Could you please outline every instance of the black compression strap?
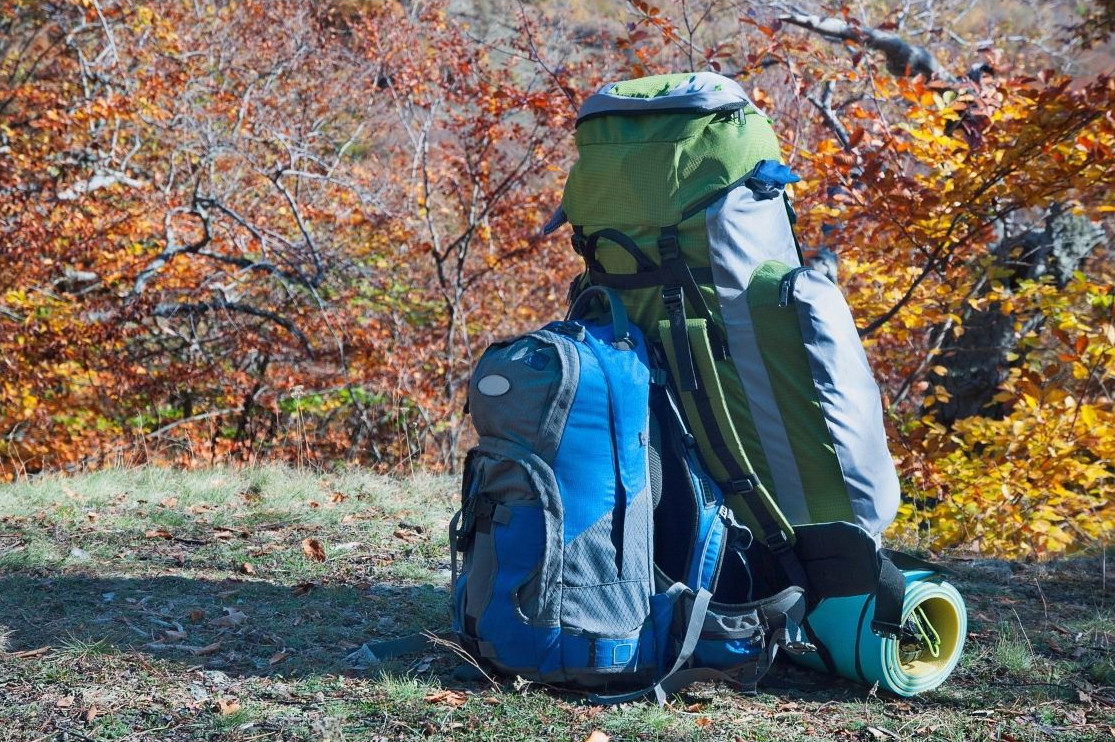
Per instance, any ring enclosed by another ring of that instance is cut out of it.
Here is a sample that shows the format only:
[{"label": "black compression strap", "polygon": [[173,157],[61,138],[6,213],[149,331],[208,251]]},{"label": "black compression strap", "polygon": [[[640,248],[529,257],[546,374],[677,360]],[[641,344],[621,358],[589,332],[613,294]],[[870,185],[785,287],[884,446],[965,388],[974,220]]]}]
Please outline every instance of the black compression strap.
[{"label": "black compression strap", "polygon": [[895,639],[900,638],[902,633],[902,616],[905,592],[905,576],[885,554],[879,553],[880,569],[874,615],[871,624],[872,631],[877,635]]},{"label": "black compression strap", "polygon": [[[676,276],[673,271],[657,267],[654,271],[642,271],[631,274],[616,274],[593,269],[589,271],[590,280],[594,284],[622,290],[641,289],[674,284]],[[707,268],[690,268],[695,284],[702,285],[709,285],[713,283],[712,269]]]}]

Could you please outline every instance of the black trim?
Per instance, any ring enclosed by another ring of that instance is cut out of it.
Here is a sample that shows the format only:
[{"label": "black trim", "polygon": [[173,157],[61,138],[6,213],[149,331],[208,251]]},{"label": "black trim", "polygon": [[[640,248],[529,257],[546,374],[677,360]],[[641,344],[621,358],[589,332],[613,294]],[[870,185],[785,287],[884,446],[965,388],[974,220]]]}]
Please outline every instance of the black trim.
[{"label": "black trim", "polygon": [[657,270],[658,266],[642,251],[631,237],[616,229],[610,228],[605,228],[588,235],[583,244],[583,258],[590,263],[590,267],[602,268],[596,258],[599,239],[606,239],[622,248],[636,261],[639,272]]},{"label": "black trim", "polygon": [[809,616],[806,616],[802,623],[802,627],[811,644],[815,647],[818,656],[824,665],[828,673],[834,676],[838,674],[836,664],[831,652],[819,639],[812,626],[809,620]]},{"label": "black trim", "polygon": [[[675,277],[674,272],[663,268],[656,268],[652,271],[644,271],[626,274],[610,273],[600,270],[590,270],[589,275],[591,283],[621,290],[630,290],[657,287],[674,283]],[[696,284],[701,285],[713,285],[712,269],[708,267],[701,268],[691,268],[690,271]]]},{"label": "black trim", "polygon": [[857,626],[854,650],[855,664],[855,671],[861,682],[866,685],[869,683],[863,671],[861,659],[861,642],[863,633],[862,628],[867,616],[868,608],[872,602],[869,596],[865,598]]},{"label": "black trim", "polygon": [[684,107],[636,110],[608,110],[591,113],[578,118],[575,123],[575,128],[585,121],[606,116],[639,116],[663,114],[678,114],[689,113],[704,116],[712,114],[736,111],[746,109],[750,104],[746,101],[739,101],[712,108]]}]

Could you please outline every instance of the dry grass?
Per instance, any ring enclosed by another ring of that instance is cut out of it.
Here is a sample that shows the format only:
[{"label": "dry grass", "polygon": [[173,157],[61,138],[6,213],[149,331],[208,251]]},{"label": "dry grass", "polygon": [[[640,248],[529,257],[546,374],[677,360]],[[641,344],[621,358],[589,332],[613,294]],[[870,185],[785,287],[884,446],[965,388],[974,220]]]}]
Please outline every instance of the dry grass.
[{"label": "dry grass", "polygon": [[[951,680],[938,690],[907,701],[792,667],[777,667],[758,696],[748,697],[718,685],[696,685],[665,709],[646,702],[601,709],[574,695],[508,683],[494,690],[445,647],[399,662],[358,670],[345,658],[365,642],[447,626],[448,561],[443,533],[456,497],[456,482],[446,478],[387,479],[360,472],[325,474],[272,467],[246,470],[175,471],[156,469],[108,472],[0,486],[0,726],[0,740],[343,740],[359,742],[402,739],[468,740],[585,739],[596,729],[614,740],[1024,740],[1096,740],[1115,736],[1114,604],[1099,556],[1041,565],[954,559],[958,583],[970,603],[971,632],[966,658]],[[302,547],[307,538],[323,546],[325,562],[314,561]]]}]

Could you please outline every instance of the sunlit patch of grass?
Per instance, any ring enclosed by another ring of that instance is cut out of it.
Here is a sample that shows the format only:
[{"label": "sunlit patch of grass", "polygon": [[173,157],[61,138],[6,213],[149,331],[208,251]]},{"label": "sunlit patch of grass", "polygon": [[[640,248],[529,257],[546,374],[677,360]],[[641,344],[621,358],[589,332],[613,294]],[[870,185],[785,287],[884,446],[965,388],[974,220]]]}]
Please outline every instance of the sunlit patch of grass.
[{"label": "sunlit patch of grass", "polygon": [[106,639],[91,640],[74,637],[70,637],[63,642],[53,655],[54,661],[75,663],[120,654],[120,650],[114,646]]}]

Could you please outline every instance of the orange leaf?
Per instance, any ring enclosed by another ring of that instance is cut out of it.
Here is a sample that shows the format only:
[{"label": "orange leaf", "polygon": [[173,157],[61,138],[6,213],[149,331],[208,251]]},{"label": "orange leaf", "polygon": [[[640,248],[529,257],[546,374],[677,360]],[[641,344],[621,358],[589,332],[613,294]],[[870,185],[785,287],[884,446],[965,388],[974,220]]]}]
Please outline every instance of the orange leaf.
[{"label": "orange leaf", "polygon": [[247,561],[240,566],[239,571],[244,574],[251,575],[256,574],[256,570],[252,564]]},{"label": "orange leaf", "polygon": [[145,533],[145,538],[159,538],[167,540],[173,539],[173,535],[168,531],[164,529],[157,529],[153,530],[150,530]]},{"label": "orange leaf", "polygon": [[225,716],[230,715],[240,710],[241,706],[237,699],[230,699],[218,698],[215,704],[216,710],[220,715]]},{"label": "orange leaf", "polygon": [[324,562],[326,559],[326,554],[323,545],[317,539],[309,538],[304,538],[301,543],[302,549],[307,558],[317,562]]}]

